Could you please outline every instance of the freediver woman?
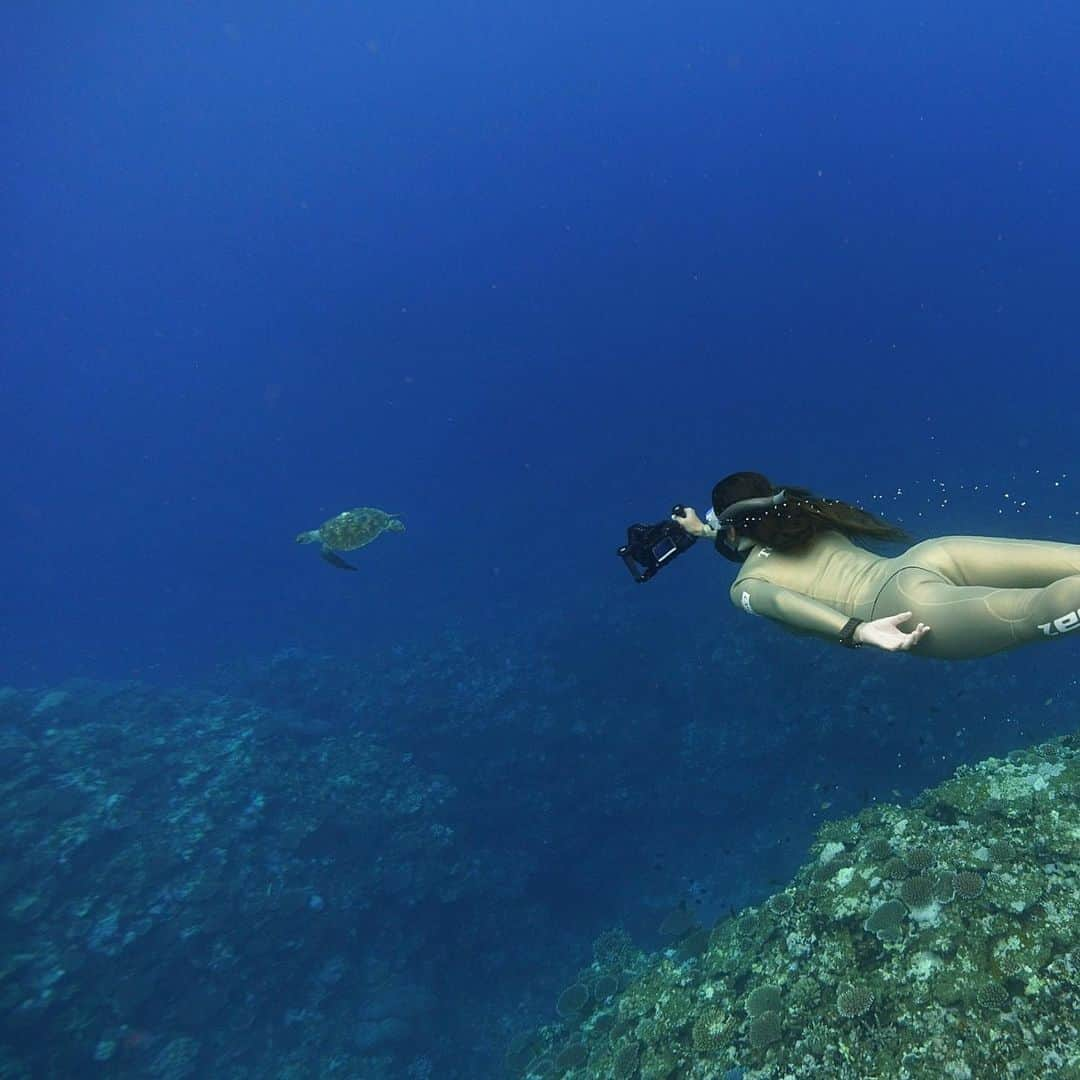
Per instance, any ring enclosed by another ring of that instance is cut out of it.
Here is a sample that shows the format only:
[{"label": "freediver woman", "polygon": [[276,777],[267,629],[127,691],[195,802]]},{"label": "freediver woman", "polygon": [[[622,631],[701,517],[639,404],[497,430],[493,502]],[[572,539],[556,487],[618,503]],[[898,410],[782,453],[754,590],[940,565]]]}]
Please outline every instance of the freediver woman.
[{"label": "freediver woman", "polygon": [[981,658],[1028,643],[1060,637],[1080,628],[1080,545],[1047,541],[950,535],[921,541],[894,558],[873,554],[855,541],[909,541],[904,530],[846,502],[818,497],[803,487],[775,486],[760,472],[737,472],[718,482],[712,492],[712,507],[703,522],[690,506],[671,517],[692,536],[713,539],[717,552],[742,565],[729,592],[733,603],[749,614],[764,616],[795,632],[810,633],[851,648],[867,646],[932,658],[953,660]]}]

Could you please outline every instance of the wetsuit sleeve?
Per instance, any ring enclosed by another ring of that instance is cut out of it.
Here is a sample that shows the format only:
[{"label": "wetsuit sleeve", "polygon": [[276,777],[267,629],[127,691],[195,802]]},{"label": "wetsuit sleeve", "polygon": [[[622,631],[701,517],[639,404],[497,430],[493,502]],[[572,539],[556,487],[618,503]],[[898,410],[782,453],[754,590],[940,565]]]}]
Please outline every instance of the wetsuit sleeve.
[{"label": "wetsuit sleeve", "polygon": [[746,577],[733,583],[730,594],[733,603],[750,614],[763,616],[783,624],[791,630],[815,634],[838,642],[842,630],[848,621],[848,616],[824,603],[801,593],[752,577]]}]

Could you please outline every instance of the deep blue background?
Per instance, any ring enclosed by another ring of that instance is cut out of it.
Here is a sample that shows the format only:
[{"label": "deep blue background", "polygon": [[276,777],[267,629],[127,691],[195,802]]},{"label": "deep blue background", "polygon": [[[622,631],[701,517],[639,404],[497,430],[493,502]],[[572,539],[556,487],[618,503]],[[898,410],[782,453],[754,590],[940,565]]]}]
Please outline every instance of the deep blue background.
[{"label": "deep blue background", "polygon": [[[174,678],[231,657],[290,645],[358,647],[460,625],[498,634],[536,616],[580,621],[599,606],[717,608],[718,636],[742,626],[725,604],[726,568],[704,551],[647,591],[633,589],[612,554],[627,520],[658,518],[676,499],[702,504],[715,478],[750,467],[897,515],[921,535],[958,530],[1080,539],[1075,478],[1077,207],[1080,18],[1074,5],[597,3],[260,3],[15,5],[3,38],[2,356],[0,418],[3,679],[23,684],[80,674]],[[362,552],[357,575],[335,574],[292,536],[355,503],[402,512],[410,530]]]},{"label": "deep blue background", "polygon": [[[0,45],[0,252],[0,685],[45,686],[76,675],[192,684],[250,662],[252,683],[223,680],[322,727],[347,715],[457,786],[462,836],[493,855],[478,905],[501,895],[497,868],[518,890],[476,970],[441,971],[459,1038],[440,1050],[468,1066],[520,1026],[541,1023],[599,929],[623,919],[651,949],[661,913],[705,881],[707,917],[761,898],[791,871],[821,818],[913,792],[963,762],[1068,728],[1076,689],[1075,641],[960,666],[833,650],[747,619],[726,598],[732,567],[701,546],[643,589],[613,557],[628,522],[661,518],[677,500],[703,507],[717,478],[742,468],[870,506],[924,537],[953,531],[1080,540],[1077,313],[1080,278],[1080,14],[1074,4],[598,2],[240,3],[10,4]],[[400,512],[409,528],[355,554],[358,574],[333,571],[294,535],[358,503]],[[466,982],[496,1017],[480,1047]],[[283,691],[271,676],[294,665],[299,674]],[[320,651],[362,661],[337,670]]]}]

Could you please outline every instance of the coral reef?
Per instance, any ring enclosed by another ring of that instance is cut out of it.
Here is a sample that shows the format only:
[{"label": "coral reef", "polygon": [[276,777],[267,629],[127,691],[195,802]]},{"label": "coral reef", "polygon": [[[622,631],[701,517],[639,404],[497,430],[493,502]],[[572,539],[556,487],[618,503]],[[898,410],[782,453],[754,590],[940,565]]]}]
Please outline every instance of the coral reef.
[{"label": "coral reef", "polygon": [[[687,959],[675,947],[637,959],[630,981],[584,1024],[554,1023],[529,1034],[532,1059],[510,1075],[537,1080],[711,1078],[733,1074],[753,1080],[826,1076],[846,1080],[876,1076],[907,1080],[996,1076],[1071,1078],[1080,1075],[1080,736],[1069,736],[959,770],[953,778],[925,792],[909,806],[881,805],[822,828],[807,862],[784,892],[713,927],[706,950]],[[551,1053],[564,1044],[580,1047],[580,1063],[564,1067]]]},{"label": "coral reef", "polygon": [[344,731],[300,743],[285,739],[269,711],[229,697],[158,692],[137,684],[82,683],[64,691],[6,692],[0,702],[0,754],[6,827],[0,837],[0,1000],[5,1026],[0,1041],[0,1076],[281,1076],[310,1067],[312,1045],[322,1046],[329,1075],[387,1076],[387,1058],[408,1044],[419,1024],[430,1024],[433,996],[414,974],[416,953],[441,947],[414,913],[457,902],[484,886],[476,859],[446,821],[456,793],[446,778],[423,771],[361,730]]}]

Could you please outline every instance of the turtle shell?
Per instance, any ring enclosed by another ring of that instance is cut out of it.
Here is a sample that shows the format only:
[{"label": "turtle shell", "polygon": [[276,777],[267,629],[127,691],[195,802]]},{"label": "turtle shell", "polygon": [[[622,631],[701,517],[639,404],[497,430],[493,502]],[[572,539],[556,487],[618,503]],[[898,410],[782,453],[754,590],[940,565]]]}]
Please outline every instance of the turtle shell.
[{"label": "turtle shell", "polygon": [[333,550],[346,551],[362,547],[369,543],[383,532],[389,530],[401,531],[404,527],[398,519],[379,509],[367,507],[360,507],[343,512],[325,522],[320,526],[319,533],[324,544]]}]

